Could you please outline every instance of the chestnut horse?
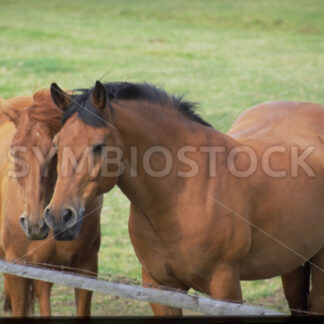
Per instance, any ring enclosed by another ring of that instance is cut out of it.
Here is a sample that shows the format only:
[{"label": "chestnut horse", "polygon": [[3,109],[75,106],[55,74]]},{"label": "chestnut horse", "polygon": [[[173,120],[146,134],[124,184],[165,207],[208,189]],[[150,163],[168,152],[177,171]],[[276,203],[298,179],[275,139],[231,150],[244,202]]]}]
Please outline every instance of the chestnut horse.
[{"label": "chestnut horse", "polygon": [[[51,89],[53,99],[64,112],[62,120],[63,126],[54,141],[58,156],[58,176],[53,196],[45,212],[45,220],[55,233],[67,227],[64,217],[65,209],[72,210],[76,222],[83,219],[78,211],[97,195],[109,191],[116,183],[131,202],[129,232],[135,252],[142,265],[142,275],[144,284],[159,285],[186,290],[193,288],[217,299],[242,302],[240,280],[256,280],[282,276],[285,293],[291,308],[324,313],[324,201],[322,194],[324,187],[324,107],[313,103],[277,102],[260,104],[246,111],[236,120],[227,134],[217,131],[195,113],[194,105],[147,84],[117,83],[101,84],[98,80],[95,87],[71,97],[53,83]],[[77,171],[68,168],[64,152],[67,147],[74,152],[75,159],[82,165]],[[153,304],[152,308],[155,314],[181,314],[181,309]],[[309,260],[312,272],[312,289],[308,297],[308,273],[304,265]],[[78,233],[71,233],[70,238],[74,238]]]},{"label": "chestnut horse", "polygon": [[[100,245],[100,212],[103,197],[99,196],[86,206],[86,215],[92,214],[85,219],[78,238],[72,242],[62,242],[54,240],[52,233],[44,222],[42,217],[44,209],[51,197],[56,179],[56,160],[51,154],[53,136],[59,131],[62,111],[56,107],[47,88],[36,92],[33,97],[21,97],[0,101],[1,119],[0,130],[1,134],[0,171],[1,190],[0,194],[1,212],[1,240],[2,254],[6,261],[42,263],[72,267],[91,272],[93,276],[97,271],[97,256]],[[30,300],[30,291],[35,294],[39,302],[41,316],[51,316],[50,301],[51,283],[30,280],[25,278],[5,274],[5,291],[7,307],[12,308],[12,316],[27,316]],[[77,316],[89,316],[90,312],[92,292],[75,288]],[[48,156],[52,156],[50,165],[45,162]],[[59,234],[57,239],[64,239],[64,232]],[[9,149],[12,156],[9,156]]]}]

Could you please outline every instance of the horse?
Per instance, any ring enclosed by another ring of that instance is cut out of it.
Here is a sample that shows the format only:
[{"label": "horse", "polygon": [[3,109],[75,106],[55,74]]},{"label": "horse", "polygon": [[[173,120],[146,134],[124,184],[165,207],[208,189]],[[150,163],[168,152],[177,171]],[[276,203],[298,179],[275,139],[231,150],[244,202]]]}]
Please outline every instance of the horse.
[{"label": "horse", "polygon": [[[286,297],[291,310],[324,313],[324,224],[323,207],[324,171],[322,159],[324,152],[324,107],[318,104],[298,102],[268,102],[252,107],[241,114],[226,134],[215,129],[196,113],[195,105],[152,85],[123,82],[104,83],[97,81],[94,87],[71,96],[54,84],[50,85],[53,101],[63,110],[62,127],[53,142],[58,157],[57,168],[58,175],[53,195],[44,213],[45,221],[55,233],[68,227],[63,215],[69,212],[76,221],[82,221],[82,207],[97,195],[110,191],[116,184],[130,200],[129,234],[136,254],[142,266],[142,278],[144,286],[165,286],[185,291],[192,288],[219,300],[243,302],[240,280],[258,280],[281,276]],[[181,309],[151,303],[155,315],[182,315]],[[74,153],[74,157],[79,163],[79,169],[69,167],[64,152],[67,147]],[[76,238],[78,228],[69,237]]]},{"label": "horse", "polygon": [[[0,99],[1,122],[0,127],[0,171],[0,194],[1,244],[2,256],[6,261],[22,263],[27,262],[38,266],[45,263],[49,267],[72,271],[89,275],[96,276],[98,267],[98,253],[100,245],[100,215],[102,203],[102,196],[98,196],[86,206],[85,212],[92,215],[86,218],[79,235],[75,241],[62,241],[54,240],[53,234],[43,220],[43,212],[51,197],[56,179],[56,161],[51,152],[53,138],[60,128],[61,110],[57,108],[51,98],[49,89],[41,89],[31,97],[19,97],[6,100]],[[5,304],[5,310],[12,310],[12,316],[27,316],[30,308],[32,297],[36,296],[39,302],[41,316],[51,316],[50,298],[52,283],[35,280],[31,280],[21,277],[4,274]],[[92,292],[80,289],[75,289],[77,316],[90,316]],[[46,164],[47,156],[51,156],[51,164]],[[55,239],[64,239],[64,231]]]}]

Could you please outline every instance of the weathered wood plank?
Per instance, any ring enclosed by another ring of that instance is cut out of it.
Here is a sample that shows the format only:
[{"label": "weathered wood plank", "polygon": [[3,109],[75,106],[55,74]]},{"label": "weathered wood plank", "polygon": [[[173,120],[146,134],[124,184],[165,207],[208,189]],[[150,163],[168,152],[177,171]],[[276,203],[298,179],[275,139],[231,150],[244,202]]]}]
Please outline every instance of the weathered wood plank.
[{"label": "weathered wood plank", "polygon": [[3,272],[27,278],[41,280],[66,286],[88,290],[126,298],[134,299],[146,302],[151,302],[180,308],[189,309],[198,312],[210,315],[230,315],[234,316],[255,315],[284,315],[281,313],[258,307],[215,300],[210,298],[193,296],[183,293],[174,291],[146,288],[124,284],[111,282],[63,272],[10,263],[0,260],[0,272]]}]

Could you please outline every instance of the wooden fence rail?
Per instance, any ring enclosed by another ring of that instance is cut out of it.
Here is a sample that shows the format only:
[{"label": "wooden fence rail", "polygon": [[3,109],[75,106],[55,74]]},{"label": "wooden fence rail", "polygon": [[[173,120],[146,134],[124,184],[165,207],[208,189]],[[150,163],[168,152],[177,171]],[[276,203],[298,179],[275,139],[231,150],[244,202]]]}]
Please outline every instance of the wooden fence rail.
[{"label": "wooden fence rail", "polygon": [[229,315],[234,316],[255,315],[259,316],[266,315],[283,315],[282,313],[258,307],[215,300],[210,298],[194,296],[175,291],[147,288],[119,283],[110,282],[103,280],[53,270],[10,263],[0,260],[0,272],[2,272],[27,278],[39,280],[76,288],[84,289],[111,295],[143,301],[155,303],[187,309],[210,315]]}]

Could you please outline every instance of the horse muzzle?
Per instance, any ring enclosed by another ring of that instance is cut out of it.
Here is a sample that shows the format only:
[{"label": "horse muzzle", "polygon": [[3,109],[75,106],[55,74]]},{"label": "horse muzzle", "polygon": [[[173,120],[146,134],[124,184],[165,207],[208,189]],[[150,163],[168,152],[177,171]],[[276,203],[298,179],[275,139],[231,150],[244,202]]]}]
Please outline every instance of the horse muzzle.
[{"label": "horse muzzle", "polygon": [[42,240],[47,238],[49,232],[49,228],[45,222],[43,218],[42,218],[40,222],[35,224],[29,220],[27,216],[23,215],[19,218],[19,220],[20,224],[28,239],[31,240]]},{"label": "horse muzzle", "polygon": [[83,207],[76,209],[72,207],[68,207],[60,210],[56,215],[51,207],[47,207],[45,210],[44,217],[46,224],[52,229],[55,240],[62,241],[70,241],[76,239],[80,231],[83,217],[85,210]]}]

